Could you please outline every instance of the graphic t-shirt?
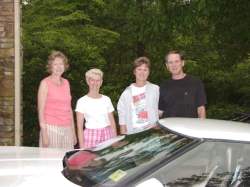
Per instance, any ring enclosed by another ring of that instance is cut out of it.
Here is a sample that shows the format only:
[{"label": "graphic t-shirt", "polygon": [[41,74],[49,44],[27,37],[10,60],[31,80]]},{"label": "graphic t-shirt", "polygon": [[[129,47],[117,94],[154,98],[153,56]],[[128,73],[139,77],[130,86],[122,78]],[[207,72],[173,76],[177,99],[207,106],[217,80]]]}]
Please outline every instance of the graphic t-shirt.
[{"label": "graphic t-shirt", "polygon": [[146,109],[146,97],[145,93],[146,89],[146,86],[141,87],[137,87],[133,85],[131,85],[132,91],[132,116],[133,128],[143,128],[147,126],[149,122],[148,121],[148,112]]}]

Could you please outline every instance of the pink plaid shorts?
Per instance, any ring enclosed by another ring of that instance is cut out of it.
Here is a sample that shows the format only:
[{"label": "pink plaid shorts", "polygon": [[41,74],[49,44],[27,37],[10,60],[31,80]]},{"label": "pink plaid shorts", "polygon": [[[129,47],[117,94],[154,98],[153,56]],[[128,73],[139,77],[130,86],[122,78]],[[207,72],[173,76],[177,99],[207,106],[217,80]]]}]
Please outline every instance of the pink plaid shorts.
[{"label": "pink plaid shorts", "polygon": [[106,126],[108,127],[97,129],[91,129],[85,128],[84,133],[84,147],[86,148],[90,148],[94,147],[99,144],[107,140],[112,138],[114,136],[112,128],[110,126]]}]

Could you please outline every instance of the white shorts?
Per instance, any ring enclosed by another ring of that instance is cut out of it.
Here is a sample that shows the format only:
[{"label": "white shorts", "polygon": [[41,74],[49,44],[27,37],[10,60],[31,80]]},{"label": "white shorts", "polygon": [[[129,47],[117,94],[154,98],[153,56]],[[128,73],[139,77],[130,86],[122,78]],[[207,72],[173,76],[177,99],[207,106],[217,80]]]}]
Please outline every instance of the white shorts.
[{"label": "white shorts", "polygon": [[[56,125],[46,124],[47,128],[48,137],[49,139],[49,143],[48,148],[61,148],[70,149],[74,149],[74,138],[72,128],[71,126],[67,126],[67,127]],[[41,132],[40,130],[39,147],[44,147],[42,144],[42,139]]]}]

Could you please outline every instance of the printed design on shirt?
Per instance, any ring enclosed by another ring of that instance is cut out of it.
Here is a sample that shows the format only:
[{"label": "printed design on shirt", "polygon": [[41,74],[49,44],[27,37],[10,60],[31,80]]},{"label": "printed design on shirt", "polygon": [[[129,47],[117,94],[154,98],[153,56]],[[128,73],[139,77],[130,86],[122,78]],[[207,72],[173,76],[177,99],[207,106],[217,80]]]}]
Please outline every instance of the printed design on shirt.
[{"label": "printed design on shirt", "polygon": [[146,106],[146,98],[145,93],[143,93],[133,96],[133,104],[136,117],[135,120],[135,124],[137,127],[141,127],[145,125],[148,121],[148,112],[145,110]]}]

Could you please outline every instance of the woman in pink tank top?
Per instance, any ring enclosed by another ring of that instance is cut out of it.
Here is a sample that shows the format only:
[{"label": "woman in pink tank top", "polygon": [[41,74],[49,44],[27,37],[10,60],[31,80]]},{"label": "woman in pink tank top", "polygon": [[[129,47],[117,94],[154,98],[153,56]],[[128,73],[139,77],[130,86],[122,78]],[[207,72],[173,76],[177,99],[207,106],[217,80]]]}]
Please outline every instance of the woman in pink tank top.
[{"label": "woman in pink tank top", "polygon": [[59,51],[53,51],[49,57],[48,62],[47,69],[50,75],[42,80],[39,87],[38,94],[38,113],[39,117],[40,133],[39,146],[43,147],[62,148],[73,149],[76,143],[76,139],[74,122],[71,104],[71,100],[70,87],[68,80],[63,78],[62,75],[68,67],[68,61],[65,55]]}]

